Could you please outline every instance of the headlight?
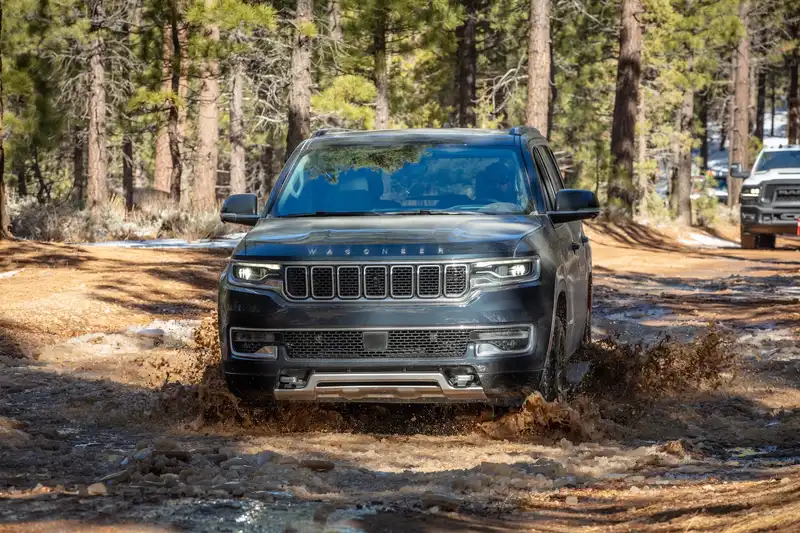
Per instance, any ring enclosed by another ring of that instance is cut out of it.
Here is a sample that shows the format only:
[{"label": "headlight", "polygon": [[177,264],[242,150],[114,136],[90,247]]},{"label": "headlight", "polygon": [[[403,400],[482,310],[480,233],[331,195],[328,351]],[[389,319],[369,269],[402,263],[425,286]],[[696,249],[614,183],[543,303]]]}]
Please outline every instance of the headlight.
[{"label": "headlight", "polygon": [[276,264],[258,263],[232,263],[230,270],[231,280],[235,283],[253,285],[263,285],[273,281],[280,281],[280,265]]},{"label": "headlight", "polygon": [[741,196],[744,197],[759,197],[761,192],[759,187],[747,187],[742,189]]},{"label": "headlight", "polygon": [[482,286],[499,285],[529,281],[533,281],[539,278],[540,270],[540,261],[538,257],[504,260],[498,261],[481,262],[473,265],[471,278],[473,286]]}]

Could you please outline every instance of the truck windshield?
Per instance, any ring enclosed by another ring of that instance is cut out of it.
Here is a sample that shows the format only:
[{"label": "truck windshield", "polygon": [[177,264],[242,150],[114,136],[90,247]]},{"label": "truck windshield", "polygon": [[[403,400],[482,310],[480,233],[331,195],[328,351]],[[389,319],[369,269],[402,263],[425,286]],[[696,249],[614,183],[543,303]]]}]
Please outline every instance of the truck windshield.
[{"label": "truck windshield", "polygon": [[271,214],[276,217],[375,214],[521,214],[533,211],[526,173],[518,146],[481,146],[430,144],[412,144],[386,147],[364,146],[326,146],[310,151],[299,158],[279,193]]},{"label": "truck windshield", "polygon": [[762,153],[758,161],[755,171],[762,172],[777,169],[800,169],[800,150],[793,151],[787,150],[785,151],[771,151]]}]

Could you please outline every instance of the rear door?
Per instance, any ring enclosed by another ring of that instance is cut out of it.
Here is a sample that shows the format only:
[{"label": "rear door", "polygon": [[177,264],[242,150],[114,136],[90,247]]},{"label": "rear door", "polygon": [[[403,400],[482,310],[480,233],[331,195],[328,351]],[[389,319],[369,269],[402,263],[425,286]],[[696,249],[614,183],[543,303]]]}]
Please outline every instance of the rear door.
[{"label": "rear door", "polygon": [[[586,264],[586,248],[583,238],[582,226],[580,221],[566,223],[554,224],[559,242],[565,257],[565,267],[567,306],[567,331],[568,341],[567,351],[570,355],[578,348],[583,334],[583,328],[587,318],[587,303],[584,297],[587,293],[588,275]],[[543,178],[551,204],[548,209],[555,210],[555,200],[557,192],[564,188],[563,182],[554,157],[552,153],[546,145],[540,144],[533,147],[538,166],[540,166]]]}]

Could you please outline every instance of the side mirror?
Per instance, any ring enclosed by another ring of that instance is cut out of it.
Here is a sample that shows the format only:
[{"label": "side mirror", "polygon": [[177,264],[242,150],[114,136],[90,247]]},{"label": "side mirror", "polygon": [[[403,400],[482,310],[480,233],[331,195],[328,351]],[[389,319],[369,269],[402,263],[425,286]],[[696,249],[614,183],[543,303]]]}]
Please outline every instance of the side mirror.
[{"label": "side mirror", "polygon": [[587,219],[597,217],[600,213],[600,209],[599,202],[594,192],[586,190],[572,189],[564,189],[559,191],[556,196],[556,210],[548,213],[551,219],[554,223],[561,223]]},{"label": "side mirror", "polygon": [[257,196],[254,194],[236,194],[228,197],[224,202],[221,209],[221,215],[220,217],[223,222],[228,222],[251,226],[255,226],[260,217],[257,211]]},{"label": "side mirror", "polygon": [[750,173],[743,169],[742,165],[739,163],[734,163],[730,168],[729,172],[731,177],[736,178],[743,179],[747,179]]}]

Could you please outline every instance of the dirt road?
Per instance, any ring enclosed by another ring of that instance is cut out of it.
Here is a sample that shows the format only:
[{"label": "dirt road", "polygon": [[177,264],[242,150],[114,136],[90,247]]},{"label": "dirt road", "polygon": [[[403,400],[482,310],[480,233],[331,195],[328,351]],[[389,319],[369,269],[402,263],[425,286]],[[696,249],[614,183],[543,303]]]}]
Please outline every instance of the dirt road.
[{"label": "dirt road", "polygon": [[[649,352],[600,342],[598,353],[630,355],[636,362],[580,389],[569,406],[531,402],[522,416],[483,408],[368,406],[250,413],[255,424],[199,416],[197,395],[210,392],[175,384],[200,371],[194,331],[214,309],[215,285],[227,252],[97,248],[25,243],[0,244],[0,531],[349,531],[615,531],[800,530],[800,285],[800,248],[795,241],[781,242],[779,251],[753,251],[684,245],[680,237],[639,226],[604,225],[591,228],[595,268],[594,338],[612,335],[623,345],[658,344],[666,334],[677,340]],[[652,387],[643,395],[617,387],[631,371]],[[577,376],[599,356],[588,354],[572,368]],[[720,372],[691,381],[698,368],[714,370],[718,359]],[[719,324],[711,342],[703,339],[711,322]]]}]

